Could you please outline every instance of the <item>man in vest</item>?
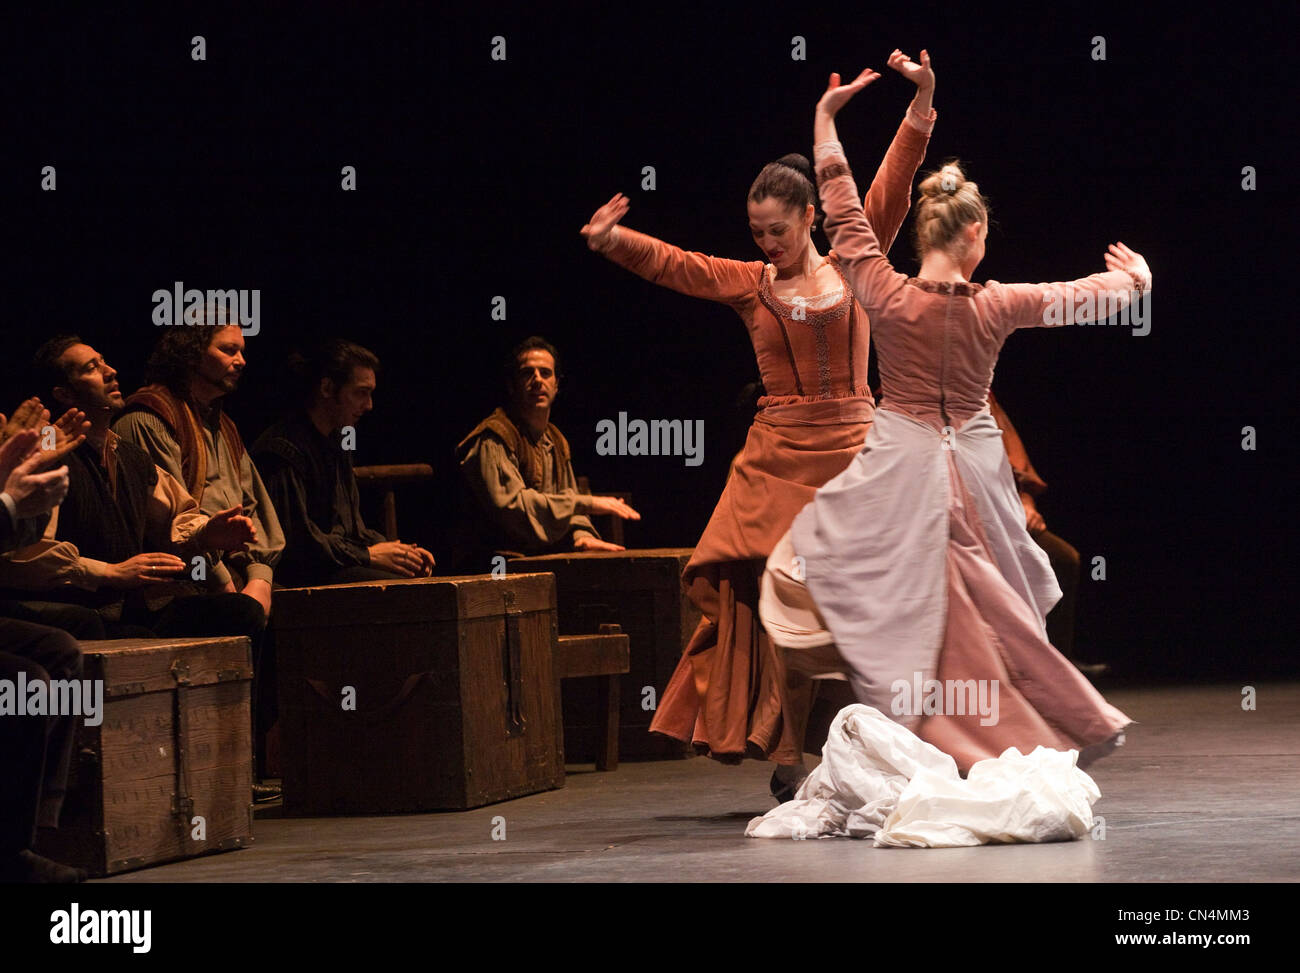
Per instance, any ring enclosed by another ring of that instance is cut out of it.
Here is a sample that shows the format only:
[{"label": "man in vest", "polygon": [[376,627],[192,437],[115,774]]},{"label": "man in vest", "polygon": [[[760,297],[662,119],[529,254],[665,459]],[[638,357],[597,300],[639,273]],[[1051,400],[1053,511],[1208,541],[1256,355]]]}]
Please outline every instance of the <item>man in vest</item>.
[{"label": "man in vest", "polygon": [[236,388],[245,364],[243,336],[238,325],[229,325],[225,306],[211,303],[202,309],[202,323],[167,327],[156,346],[146,366],[146,384],[127,399],[125,413],[112,424],[114,433],[148,452],[155,464],[180,482],[209,517],[238,506],[252,523],[257,537],[243,548],[226,550],[214,568],[217,580],[227,592],[238,591],[256,600],[269,618],[274,567],[283,552],[284,539],[275,511],[261,479],[232,420],[223,412],[223,399]]},{"label": "man in vest", "polygon": [[64,629],[81,638],[226,635],[258,637],[265,624],[265,613],[255,600],[242,595],[206,591],[212,551],[238,550],[256,538],[253,523],[235,506],[206,517],[185,489],[138,447],[117,437],[108,426],[124,406],[115,371],[96,350],[76,336],[60,336],[41,346],[34,364],[56,401],[85,414],[90,425],[83,443],[67,455],[69,492],[53,513],[41,539],[0,560],[0,582],[21,600],[30,617]]},{"label": "man in vest", "polygon": [[620,546],[602,540],[587,515],[608,512],[625,519],[641,519],[638,513],[618,498],[578,494],[567,441],[549,417],[558,389],[558,354],[554,346],[534,335],[514,348],[505,371],[509,406],[497,409],[458,444],[456,454],[462,476],[477,512],[477,559],[470,569],[487,573],[491,551],[508,550],[534,555],[567,551],[623,550]]}]

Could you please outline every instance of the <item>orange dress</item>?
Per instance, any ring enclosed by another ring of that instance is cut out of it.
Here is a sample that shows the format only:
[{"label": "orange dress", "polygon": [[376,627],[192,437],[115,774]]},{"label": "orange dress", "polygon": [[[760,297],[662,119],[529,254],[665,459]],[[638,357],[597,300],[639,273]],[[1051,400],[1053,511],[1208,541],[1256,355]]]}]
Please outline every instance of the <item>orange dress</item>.
[{"label": "orange dress", "polygon": [[[685,590],[704,615],[661,699],[651,729],[694,745],[698,751],[731,763],[750,755],[792,765],[800,760],[803,741],[794,739],[786,713],[785,670],[779,651],[769,640],[758,619],[759,583],[768,554],[818,488],[845,469],[864,442],[874,407],[867,379],[869,322],[840,271],[841,289],[798,308],[775,297],[770,286],[774,270],[762,262],[729,260],[686,251],[620,226],[607,257],[646,279],[686,294],[731,305],[747,327],[766,392],[722,496],[682,576]],[[925,154],[934,113],[927,119],[904,119],[864,200],[864,207],[885,244],[894,239],[909,207],[911,182]],[[840,270],[833,252],[828,259]]]}]

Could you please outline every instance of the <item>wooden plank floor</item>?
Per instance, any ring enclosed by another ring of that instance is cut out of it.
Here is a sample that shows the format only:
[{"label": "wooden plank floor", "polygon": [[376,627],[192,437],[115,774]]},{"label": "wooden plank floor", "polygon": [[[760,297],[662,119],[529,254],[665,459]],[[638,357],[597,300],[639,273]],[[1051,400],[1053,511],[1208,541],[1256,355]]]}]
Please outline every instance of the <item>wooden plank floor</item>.
[{"label": "wooden plank floor", "polygon": [[[282,819],[274,807],[258,814],[253,848],[120,875],[108,881],[125,883],[543,881],[886,881],[1139,882],[1298,881],[1300,875],[1300,683],[1259,684],[1257,710],[1242,711],[1240,684],[1107,690],[1106,697],[1136,720],[1126,747],[1092,767],[1103,797],[1094,810],[1106,819],[1106,838],[1061,844],[894,851],[847,839],[803,841],[745,839],[745,822],[774,805],[766,793],[770,767],[753,761],[732,768],[701,759],[625,764],[609,775],[574,766],[563,789],[467,812],[362,818]],[[503,822],[504,841],[491,835]]]}]

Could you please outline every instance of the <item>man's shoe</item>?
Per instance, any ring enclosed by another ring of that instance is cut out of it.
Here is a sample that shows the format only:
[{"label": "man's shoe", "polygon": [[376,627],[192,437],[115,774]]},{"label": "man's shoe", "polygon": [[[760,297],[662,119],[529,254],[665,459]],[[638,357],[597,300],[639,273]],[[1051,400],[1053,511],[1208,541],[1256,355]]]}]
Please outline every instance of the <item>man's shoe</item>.
[{"label": "man's shoe", "polygon": [[281,785],[262,782],[254,782],[252,786],[252,797],[254,803],[266,803],[278,800],[282,797],[282,790]]},{"label": "man's shoe", "polygon": [[0,881],[11,883],[36,884],[71,884],[84,882],[88,874],[82,869],[64,865],[39,855],[25,848],[0,866]]}]

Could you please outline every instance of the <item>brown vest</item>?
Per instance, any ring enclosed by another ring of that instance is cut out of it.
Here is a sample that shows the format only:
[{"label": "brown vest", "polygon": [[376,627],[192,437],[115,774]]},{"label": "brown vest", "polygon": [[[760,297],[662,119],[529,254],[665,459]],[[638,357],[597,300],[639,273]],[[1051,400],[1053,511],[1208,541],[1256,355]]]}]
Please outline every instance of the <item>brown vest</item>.
[{"label": "brown vest", "polygon": [[[163,385],[155,384],[142,387],[127,399],[127,412],[143,410],[153,413],[167,426],[180,447],[182,459],[182,474],[186,488],[200,506],[206,482],[206,448],[203,438],[203,424],[193,405],[177,396]],[[233,458],[236,468],[240,467],[245,450],[242,441],[232,420],[223,411],[220,415],[220,434]]]},{"label": "brown vest", "polygon": [[[498,408],[461,441],[456,450],[458,457],[462,457],[472,444],[485,432],[490,431],[501,439],[516,458],[524,482],[531,489],[542,490],[543,484],[545,449],[531,440],[515,423],[503,408]],[[553,423],[548,423],[546,432],[556,450],[557,470],[562,469],[570,463],[570,449],[566,439]]]}]

